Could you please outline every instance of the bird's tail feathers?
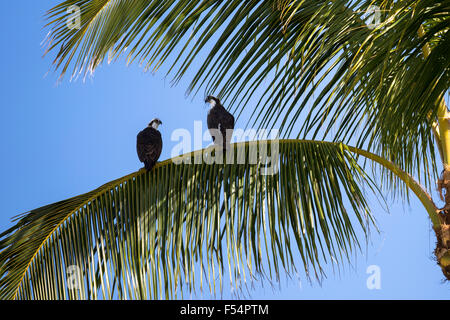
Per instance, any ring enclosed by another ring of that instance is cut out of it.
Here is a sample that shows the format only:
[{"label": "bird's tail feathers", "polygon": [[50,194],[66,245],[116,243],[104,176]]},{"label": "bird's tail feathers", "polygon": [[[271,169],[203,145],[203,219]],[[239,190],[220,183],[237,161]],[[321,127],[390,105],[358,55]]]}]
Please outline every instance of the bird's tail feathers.
[{"label": "bird's tail feathers", "polygon": [[151,161],[146,161],[145,163],[144,161],[145,169],[148,171],[152,170],[153,166],[154,168],[155,162]]}]

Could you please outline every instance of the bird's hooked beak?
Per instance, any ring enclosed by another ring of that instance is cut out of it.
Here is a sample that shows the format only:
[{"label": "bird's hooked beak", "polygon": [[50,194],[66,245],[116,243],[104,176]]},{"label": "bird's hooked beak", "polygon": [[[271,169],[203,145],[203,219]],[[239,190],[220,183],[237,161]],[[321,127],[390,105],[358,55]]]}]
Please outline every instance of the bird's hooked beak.
[{"label": "bird's hooked beak", "polygon": [[162,125],[162,121],[158,119],[154,119],[154,121],[153,119],[149,125],[150,126],[154,128],[155,129],[157,129],[159,125]]},{"label": "bird's hooked beak", "polygon": [[205,100],[205,103],[209,103],[211,106],[212,107],[213,107],[219,102],[217,98],[213,96],[207,96]]}]

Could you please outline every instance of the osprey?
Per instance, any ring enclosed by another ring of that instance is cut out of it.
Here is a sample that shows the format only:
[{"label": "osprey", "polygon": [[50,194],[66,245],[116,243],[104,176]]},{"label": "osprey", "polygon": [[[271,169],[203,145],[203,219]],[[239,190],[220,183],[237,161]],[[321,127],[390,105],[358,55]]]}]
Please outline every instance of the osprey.
[{"label": "osprey", "polygon": [[[225,109],[221,103],[219,99],[213,96],[208,96],[205,100],[205,102],[209,103],[211,107],[208,113],[207,118],[207,125],[213,140],[213,143],[217,145],[218,144],[222,143],[224,150],[228,149],[231,139],[234,127],[235,121],[234,116]],[[217,140],[216,142],[217,134],[222,135]]]},{"label": "osprey", "polygon": [[137,138],[137,153],[140,161],[144,163],[146,169],[149,171],[151,170],[158,160],[162,150],[162,140],[161,133],[157,130],[158,126],[162,124],[161,120],[155,118],[149,123],[148,127],[138,133]]}]

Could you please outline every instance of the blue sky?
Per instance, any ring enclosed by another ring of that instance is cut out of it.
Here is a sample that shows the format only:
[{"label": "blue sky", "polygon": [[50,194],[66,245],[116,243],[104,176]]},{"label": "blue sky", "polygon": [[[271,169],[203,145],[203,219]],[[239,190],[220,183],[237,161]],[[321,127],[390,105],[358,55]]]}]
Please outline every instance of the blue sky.
[{"label": "blue sky", "polygon": [[[69,83],[69,76],[60,85],[56,84],[57,74],[51,72],[45,77],[51,66],[51,57],[42,58],[44,50],[40,45],[48,30],[43,28],[45,11],[60,1],[40,0],[29,0],[18,2],[7,2],[2,5],[0,24],[2,47],[0,54],[1,73],[0,84],[1,95],[0,142],[1,147],[0,172],[3,182],[0,186],[0,231],[11,225],[10,219],[19,213],[89,191],[109,181],[138,170],[141,166],[136,156],[135,141],[137,132],[146,126],[151,118],[158,117],[164,122],[161,131],[165,141],[161,160],[169,158],[171,149],[177,142],[170,140],[171,131],[180,127],[192,130],[194,121],[206,121],[206,108],[203,102],[203,93],[193,97],[184,95],[192,72],[176,86],[170,86],[170,78],[165,79],[163,71],[155,74],[145,73],[136,64],[128,67],[122,62],[100,67],[93,78]],[[448,299],[450,287],[442,282],[443,276],[433,257],[435,238],[428,218],[419,201],[413,197],[409,205],[404,205],[399,201],[389,202],[390,213],[386,212],[375,199],[369,198],[381,232],[372,234],[371,241],[355,259],[352,265],[346,265],[344,272],[335,275],[330,267],[326,267],[328,277],[321,286],[317,283],[309,284],[301,274],[301,286],[296,279],[286,280],[283,276],[280,285],[272,289],[267,282],[262,286],[257,284],[249,297],[257,299]],[[370,265],[379,266],[381,274],[381,290],[369,290],[365,282],[370,275],[365,272]],[[245,113],[236,126],[244,126]],[[224,298],[234,297],[226,290]],[[203,298],[200,294],[192,298]]]}]

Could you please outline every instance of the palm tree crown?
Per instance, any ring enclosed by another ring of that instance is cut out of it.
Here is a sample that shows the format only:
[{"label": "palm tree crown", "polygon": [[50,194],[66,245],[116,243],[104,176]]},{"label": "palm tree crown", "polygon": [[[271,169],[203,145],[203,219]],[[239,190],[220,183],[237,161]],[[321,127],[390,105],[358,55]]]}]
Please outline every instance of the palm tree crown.
[{"label": "palm tree crown", "polygon": [[[191,80],[188,92],[195,95],[201,90],[217,93],[236,116],[251,107],[248,124],[258,128],[279,128],[284,138],[297,138],[279,141],[279,173],[261,176],[262,162],[226,165],[185,163],[178,165],[171,160],[159,163],[151,173],[138,172],[107,184],[91,192],[31,211],[19,217],[16,225],[0,235],[0,298],[37,298],[165,298],[176,297],[184,283],[191,290],[196,278],[202,287],[205,278],[211,291],[215,291],[216,273],[221,278],[226,267],[232,285],[258,274],[278,278],[280,270],[291,272],[298,270],[294,252],[298,252],[305,273],[321,279],[323,262],[334,260],[345,261],[358,246],[355,225],[366,234],[373,221],[363,188],[379,193],[379,187],[358,163],[359,157],[369,158],[381,173],[383,187],[408,199],[411,190],[420,199],[432,222],[438,241],[436,255],[445,276],[450,279],[450,259],[448,227],[450,223],[450,197],[442,209],[437,208],[430,195],[435,181],[440,177],[439,190],[450,190],[450,179],[444,179],[450,171],[450,118],[444,98],[450,83],[449,1],[416,0],[394,1],[293,0],[247,1],[66,0],[48,11],[48,52],[55,52],[54,65],[62,77],[68,72],[74,77],[92,74],[106,59],[110,62],[122,57],[156,71],[172,57],[174,62],[166,67],[175,84],[202,58],[200,66]],[[80,267],[75,278],[79,291],[72,291],[65,276],[71,265]],[[253,143],[233,144],[233,150],[249,158]],[[258,88],[264,90],[256,105],[248,104]],[[367,13],[374,13],[378,19],[367,22]],[[262,141],[271,151],[275,142]],[[199,154],[193,153],[185,156],[193,160]]]}]

